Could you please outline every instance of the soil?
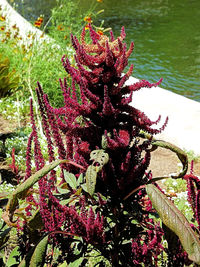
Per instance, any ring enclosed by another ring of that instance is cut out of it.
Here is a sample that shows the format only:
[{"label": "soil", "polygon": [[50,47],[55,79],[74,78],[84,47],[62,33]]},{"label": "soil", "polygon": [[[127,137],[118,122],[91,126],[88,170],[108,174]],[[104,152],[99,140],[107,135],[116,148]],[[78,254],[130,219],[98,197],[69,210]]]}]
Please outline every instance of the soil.
[{"label": "soil", "polygon": [[[152,171],[153,177],[168,176],[171,174],[177,174],[180,172],[182,165],[176,154],[168,150],[162,148],[158,148],[158,149],[151,153],[151,162],[149,168]],[[194,160],[193,165],[193,173],[198,176],[200,176],[200,158],[198,158]],[[190,173],[191,164],[189,163],[188,169],[187,173]]]},{"label": "soil", "polygon": [[16,123],[12,121],[12,122],[8,120],[4,119],[0,114],[0,134],[5,133],[11,132],[15,131],[15,130],[17,127],[17,123]]},{"label": "soil", "polygon": [[[176,154],[166,149],[160,148],[158,148],[158,149],[151,153],[151,162],[149,168],[152,171],[153,177],[168,176],[171,174],[178,173],[180,172],[182,166]],[[0,117],[0,135],[3,133],[7,133],[14,132],[17,127],[17,123],[8,121],[6,120],[1,116]],[[193,167],[194,174],[200,176],[200,158],[194,161],[194,169]],[[190,171],[190,165],[189,163],[188,174]]]}]

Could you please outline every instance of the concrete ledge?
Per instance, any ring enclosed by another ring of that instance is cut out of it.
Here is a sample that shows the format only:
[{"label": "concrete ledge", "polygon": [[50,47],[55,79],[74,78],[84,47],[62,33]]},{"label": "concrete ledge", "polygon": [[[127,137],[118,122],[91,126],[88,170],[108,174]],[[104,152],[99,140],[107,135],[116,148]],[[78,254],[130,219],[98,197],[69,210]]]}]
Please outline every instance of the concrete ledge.
[{"label": "concrete ledge", "polygon": [[[193,151],[196,155],[200,155],[200,103],[169,91],[158,87],[151,88],[142,88],[141,90],[134,93],[131,105],[137,108],[145,113],[150,119],[155,120],[161,115],[161,122],[156,128],[160,126],[164,123],[166,117],[169,117],[168,125],[162,133],[155,136],[155,138],[160,139],[171,142],[179,147],[188,151]],[[128,84],[130,84],[138,81],[138,79],[132,77],[128,80]]]},{"label": "concrete ledge", "polygon": [[[6,21],[5,19],[6,27],[7,27],[11,29],[12,27],[12,26],[16,25],[19,29],[19,34],[22,38],[24,43],[25,42],[30,42],[30,38],[28,38],[28,34],[34,34],[36,40],[41,40],[42,31],[36,28],[24,18],[16,11],[15,11],[9,3],[5,0],[0,0],[0,4],[2,11],[1,11],[4,16],[6,16]],[[49,37],[45,36],[45,39],[50,39]]]}]

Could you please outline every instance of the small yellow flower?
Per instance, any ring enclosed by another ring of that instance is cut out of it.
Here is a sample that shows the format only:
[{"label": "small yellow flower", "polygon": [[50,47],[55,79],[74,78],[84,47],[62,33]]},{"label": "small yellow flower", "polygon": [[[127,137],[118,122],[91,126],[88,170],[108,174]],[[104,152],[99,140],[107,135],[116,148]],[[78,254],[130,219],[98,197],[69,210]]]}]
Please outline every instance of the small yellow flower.
[{"label": "small yellow flower", "polygon": [[39,17],[37,20],[38,22],[43,23],[43,17]]},{"label": "small yellow flower", "polygon": [[14,39],[18,38],[19,33],[17,31],[14,36],[13,35]]},{"label": "small yellow flower", "polygon": [[7,31],[6,34],[7,37],[9,38],[11,34],[11,32],[9,31]]},{"label": "small yellow flower", "polygon": [[59,31],[63,31],[64,29],[63,25],[61,24],[62,25],[58,25],[57,28]]},{"label": "small yellow flower", "polygon": [[4,16],[0,16],[0,20],[3,21],[5,21],[6,17]]},{"label": "small yellow flower", "polygon": [[0,30],[3,31],[5,30],[5,27],[3,25],[1,28],[0,26]]},{"label": "small yellow flower", "polygon": [[34,26],[40,28],[41,27],[41,23],[37,21],[35,21]]},{"label": "small yellow flower", "polygon": [[43,23],[43,17],[39,16],[41,17],[37,17],[39,18],[35,21],[34,26],[40,28],[42,23]]},{"label": "small yellow flower", "polygon": [[88,30],[89,29],[89,25],[88,24],[85,26],[85,30]]},{"label": "small yellow flower", "polygon": [[84,16],[84,21],[89,22],[87,23],[92,23],[92,20],[90,16],[86,16],[85,18]]},{"label": "small yellow flower", "polygon": [[101,3],[102,2],[104,1],[102,0],[97,0],[97,2]]},{"label": "small yellow flower", "polygon": [[96,32],[100,35],[103,35],[103,31],[99,30]]},{"label": "small yellow flower", "polygon": [[18,28],[15,23],[12,27],[14,30],[17,30]]}]

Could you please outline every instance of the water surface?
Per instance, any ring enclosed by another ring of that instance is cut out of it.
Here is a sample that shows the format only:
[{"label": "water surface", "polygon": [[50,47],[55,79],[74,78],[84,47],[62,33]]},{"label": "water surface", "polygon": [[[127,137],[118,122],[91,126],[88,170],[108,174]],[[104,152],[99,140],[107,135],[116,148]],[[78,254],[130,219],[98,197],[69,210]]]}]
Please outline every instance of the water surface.
[{"label": "water surface", "polygon": [[[135,44],[135,49],[130,59],[130,63],[134,63],[134,69],[133,76],[142,79],[147,79],[152,83],[163,77],[162,87],[196,100],[200,102],[200,0],[118,0],[103,0],[102,3],[97,3],[96,10],[105,9],[104,13],[98,18],[104,19],[106,28],[111,26],[116,36],[119,35],[121,27],[124,25],[126,30],[127,36],[126,40],[128,44],[133,40]],[[38,17],[41,13],[49,16],[50,10],[56,3],[56,1],[48,0],[26,0],[22,1],[18,0],[19,5],[18,9],[27,19],[32,20]],[[79,3],[80,9],[85,11],[91,3],[96,3],[96,1],[82,0],[73,0]]]}]

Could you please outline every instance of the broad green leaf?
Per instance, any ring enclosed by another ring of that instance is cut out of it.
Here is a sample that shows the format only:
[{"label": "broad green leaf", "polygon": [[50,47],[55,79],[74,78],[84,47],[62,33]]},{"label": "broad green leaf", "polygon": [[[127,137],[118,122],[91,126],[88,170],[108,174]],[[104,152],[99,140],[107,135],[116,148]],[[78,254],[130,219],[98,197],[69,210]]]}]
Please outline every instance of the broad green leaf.
[{"label": "broad green leaf", "polygon": [[11,252],[7,261],[6,264],[7,267],[10,267],[15,264],[19,264],[18,263],[16,260],[16,256],[19,256],[20,254],[18,250],[19,248],[17,245]]},{"label": "broad green leaf", "polygon": [[[98,172],[101,171],[102,167],[106,164],[107,164],[109,160],[109,156],[105,151],[101,149],[102,150],[95,150],[90,153],[90,160],[93,160],[93,163],[87,168],[86,175],[86,183],[87,191],[91,196],[94,194],[95,190],[97,175]],[[95,167],[95,163],[98,163],[97,167],[96,165]]]},{"label": "broad green leaf", "polygon": [[190,226],[189,222],[187,220],[184,216],[168,198],[154,185],[153,184],[149,184],[147,185],[146,186],[146,190],[149,197],[154,207],[155,208],[164,224],[178,236],[184,249],[188,254],[189,259],[193,261],[198,264],[200,264],[200,241],[197,235]]},{"label": "broad green leaf", "polygon": [[79,186],[83,181],[83,173],[81,173],[78,178],[77,182],[77,186]]},{"label": "broad green leaf", "polygon": [[81,265],[81,264],[84,259],[83,257],[82,257],[78,259],[68,265],[68,267],[76,267]]},{"label": "broad green leaf", "polygon": [[34,251],[30,261],[30,265],[28,266],[33,267],[43,267],[44,265],[44,264],[46,253],[48,242],[48,235],[44,237],[37,245]]},{"label": "broad green leaf", "polygon": [[99,163],[100,166],[103,167],[103,165],[107,164],[109,160],[109,156],[107,152],[106,154],[105,151],[101,149],[99,150],[95,150],[90,153],[90,160],[92,160],[97,163]]},{"label": "broad green leaf", "polygon": [[74,174],[70,173],[65,170],[64,171],[64,178],[67,183],[68,184],[69,184],[72,189],[76,189],[77,187],[77,180]]},{"label": "broad green leaf", "polygon": [[87,192],[92,196],[94,194],[95,190],[97,175],[99,169],[98,168],[98,167],[91,165],[87,168],[86,175],[86,182]]},{"label": "broad green leaf", "polygon": [[66,194],[70,192],[69,188],[68,187],[67,185],[66,187],[67,183],[62,184],[61,186],[57,186],[57,191],[61,194]]},{"label": "broad green leaf", "polygon": [[65,262],[60,265],[57,267],[68,267],[67,263]]},{"label": "broad green leaf", "polygon": [[84,184],[81,185],[82,189],[86,192],[88,192],[87,186],[85,182]]}]

